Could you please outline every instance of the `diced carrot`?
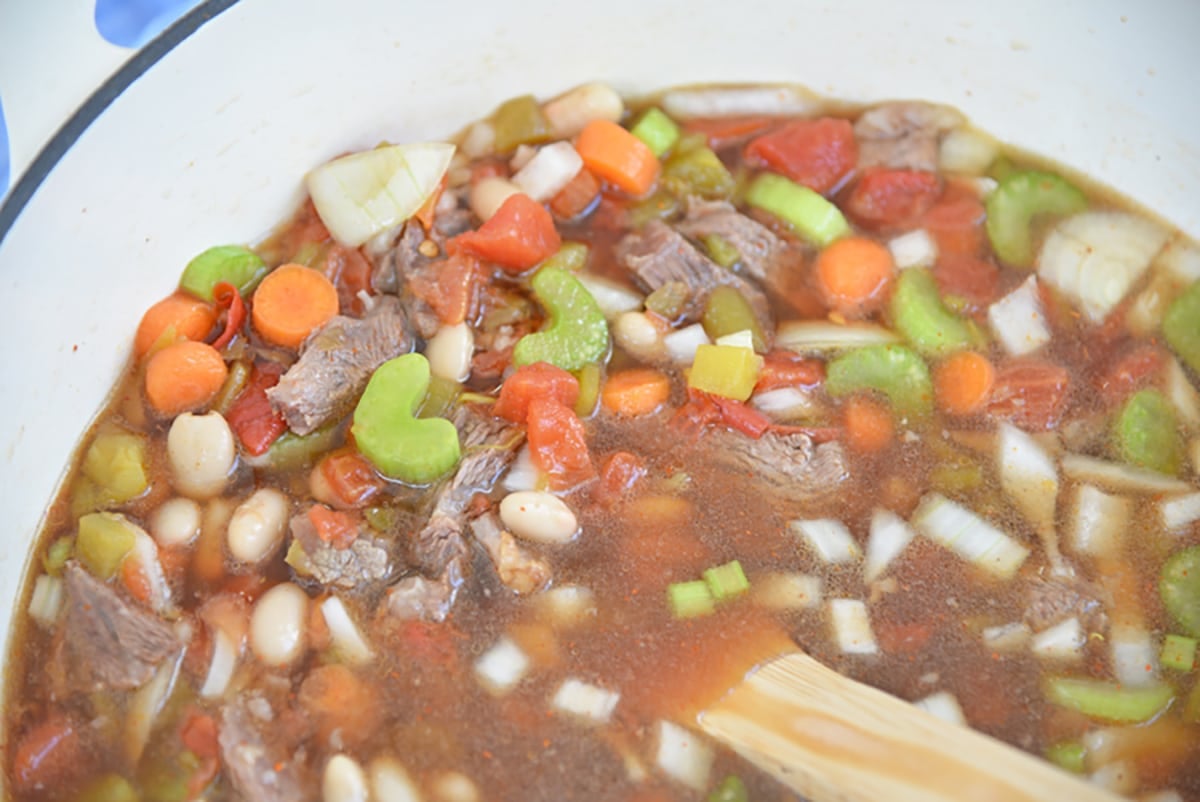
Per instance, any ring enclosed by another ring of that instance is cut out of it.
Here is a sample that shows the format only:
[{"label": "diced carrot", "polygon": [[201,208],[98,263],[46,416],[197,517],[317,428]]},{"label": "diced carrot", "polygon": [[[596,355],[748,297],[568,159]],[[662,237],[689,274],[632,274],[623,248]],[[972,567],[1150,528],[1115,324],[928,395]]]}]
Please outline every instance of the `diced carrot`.
[{"label": "diced carrot", "polygon": [[750,142],[745,151],[746,158],[750,163],[762,165],[818,192],[824,194],[836,187],[855,167],[858,157],[858,149],[851,123],[843,118],[822,118],[814,120],[795,120]]},{"label": "diced carrot", "polygon": [[699,133],[704,135],[710,148],[716,151],[762,133],[779,123],[779,117],[759,115],[750,116],[702,118],[694,118],[684,122],[683,129],[689,133]]},{"label": "diced carrot", "polygon": [[792,352],[779,350],[766,353],[754,392],[762,392],[785,387],[810,387],[820,384],[824,379],[825,373],[824,364],[819,360],[802,357]]},{"label": "diced carrot", "polygon": [[338,549],[344,549],[350,546],[358,536],[358,524],[354,516],[347,513],[333,510],[322,504],[315,504],[309,509],[308,516],[321,540]]},{"label": "diced carrot", "polygon": [[53,711],[43,721],[18,738],[12,761],[12,774],[13,784],[17,792],[32,792],[37,789],[61,787],[84,767],[80,730],[70,718],[61,712]]},{"label": "diced carrot", "polygon": [[201,408],[210,402],[220,390],[229,371],[220,352],[206,343],[184,340],[172,344],[154,353],[147,364],[145,374],[145,394],[147,400],[158,414],[169,417]]},{"label": "diced carrot", "polygon": [[477,303],[478,292],[483,276],[478,260],[471,256],[463,254],[457,254],[413,273],[408,279],[408,286],[414,295],[428,303],[443,324],[456,325],[473,316]]},{"label": "diced carrot", "polygon": [[870,168],[859,178],[843,207],[855,221],[864,226],[875,228],[895,228],[912,224],[930,209],[941,193],[940,179],[933,173],[911,170],[893,170],[878,168]]},{"label": "diced carrot", "polygon": [[648,146],[620,125],[607,120],[597,119],[587,124],[578,137],[575,147],[586,167],[598,177],[608,181],[629,194],[639,196],[646,194],[654,184],[660,172],[660,163]]},{"label": "diced carrot", "polygon": [[618,451],[609,456],[601,469],[599,481],[595,490],[595,497],[602,502],[609,502],[617,500],[624,496],[647,472],[643,460],[636,455],[626,451]]},{"label": "diced carrot", "polygon": [[568,371],[545,362],[538,362],[522,366],[504,381],[497,401],[492,408],[492,414],[516,423],[525,423],[529,413],[530,404],[538,398],[550,398],[569,408],[574,408],[580,391],[579,380]]},{"label": "diced carrot", "polygon": [[140,602],[149,603],[152,592],[152,587],[149,579],[137,559],[133,559],[131,555],[121,562],[120,575],[122,583],[133,597]]},{"label": "diced carrot", "polygon": [[868,238],[850,236],[836,241],[821,251],[815,264],[815,279],[828,305],[847,317],[859,317],[881,308],[887,299],[887,293],[894,275],[894,263],[888,248]]},{"label": "diced carrot", "polygon": [[987,413],[994,417],[1007,420],[1019,427],[1029,430],[1047,430],[1057,423],[1065,409],[1070,387],[1070,375],[1065,368],[1042,359],[1028,357],[1011,360],[998,366],[992,392],[987,403]]},{"label": "diced carrot", "polygon": [[226,420],[246,451],[253,456],[262,455],[287,429],[287,422],[270,403],[266,391],[277,384],[283,369],[275,362],[255,362],[246,386],[228,410]]},{"label": "diced carrot", "polygon": [[340,309],[337,288],[322,272],[297,264],[285,264],[268,273],[255,291],[252,300],[252,323],[260,335],[270,343],[289,348],[296,348],[316,329],[336,315]]},{"label": "diced carrot", "polygon": [[468,231],[453,238],[446,244],[450,255],[465,253],[495,263],[509,272],[520,273],[534,266],[555,253],[561,245],[561,239],[555,227],[553,219],[543,206],[524,193],[515,193],[507,198],[492,217],[477,230]]},{"label": "diced carrot", "polygon": [[142,317],[135,336],[135,353],[140,358],[146,355],[168,330],[173,330],[175,337],[198,341],[205,340],[217,322],[217,313],[213,306],[181,291],[177,291],[151,306]]},{"label": "diced carrot", "polygon": [[338,732],[344,743],[356,745],[368,741],[382,723],[384,710],[373,687],[357,676],[351,668],[339,663],[333,663],[313,668],[301,685],[297,698],[316,726],[318,736],[324,741]]},{"label": "diced carrot", "polygon": [[561,220],[573,220],[579,217],[589,210],[599,195],[600,189],[599,180],[584,166],[549,202],[550,209],[554,216]]},{"label": "diced carrot", "polygon": [[952,415],[970,415],[979,412],[987,403],[992,391],[996,376],[995,368],[985,356],[973,351],[962,351],[947,358],[935,367],[933,379],[936,400],[939,407]]},{"label": "diced carrot", "polygon": [[862,396],[853,396],[844,404],[843,413],[846,442],[851,449],[864,453],[878,452],[890,445],[894,438],[895,428],[890,410],[881,403]]},{"label": "diced carrot", "polygon": [[620,416],[629,417],[638,417],[650,414],[661,408],[668,400],[670,393],[670,381],[666,374],[650,368],[633,368],[620,371],[609,375],[603,386],[601,400],[606,409]]},{"label": "diced carrot", "polygon": [[527,437],[534,463],[548,478],[551,488],[555,490],[567,490],[594,477],[596,472],[591,460],[584,426],[571,407],[554,398],[543,397],[534,399],[529,405],[527,419]]},{"label": "diced carrot", "polygon": [[437,205],[444,191],[447,184],[447,177],[444,175],[434,192],[429,196],[421,207],[413,216],[421,225],[426,232],[431,232],[434,223]]},{"label": "diced carrot", "polygon": [[375,469],[361,454],[352,448],[343,448],[328,454],[320,460],[318,467],[340,505],[345,508],[353,508],[365,506],[377,493],[383,489],[384,483]]}]

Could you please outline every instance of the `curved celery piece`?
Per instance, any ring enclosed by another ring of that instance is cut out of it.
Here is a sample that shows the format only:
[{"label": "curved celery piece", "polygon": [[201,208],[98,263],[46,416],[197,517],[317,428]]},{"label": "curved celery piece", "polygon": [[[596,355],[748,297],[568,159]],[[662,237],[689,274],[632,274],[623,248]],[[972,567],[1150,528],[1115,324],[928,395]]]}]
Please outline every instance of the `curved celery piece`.
[{"label": "curved celery piece", "polygon": [[630,130],[632,134],[648,146],[655,156],[660,158],[672,148],[678,141],[680,137],[680,128],[667,114],[657,107],[652,107],[643,114]]},{"label": "curved celery piece", "polygon": [[921,417],[928,415],[932,408],[932,384],[927,365],[917,353],[906,346],[894,345],[875,345],[849,352],[828,363],[825,389],[832,397],[840,397],[864,390],[872,390],[885,394],[896,413]]},{"label": "curved celery piece", "polygon": [[1167,611],[1178,625],[1189,635],[1200,638],[1200,546],[1192,546],[1175,553],[1165,562],[1161,571],[1159,586],[1160,596]]},{"label": "curved celery piece", "polygon": [[577,370],[604,357],[609,347],[609,335],[606,320],[594,298],[577,278],[561,268],[547,267],[538,270],[531,280],[531,286],[538,300],[549,312],[550,324],[545,330],[526,335],[517,342],[513,352],[513,363],[518,366],[544,361],[566,370]]},{"label": "curved celery piece", "polygon": [[1169,307],[1162,324],[1163,335],[1171,349],[1195,372],[1200,373],[1200,281],[1196,281],[1179,297]]},{"label": "curved celery piece", "polygon": [[735,189],[735,179],[718,157],[708,146],[702,145],[684,149],[682,142],[680,148],[664,162],[660,183],[667,190],[679,197],[693,195],[712,200],[729,198]]},{"label": "curved celery piece", "polygon": [[417,418],[415,414],[429,387],[431,376],[428,360],[420,353],[410,353],[385,362],[372,375],[353,415],[352,431],[359,450],[384,475],[414,485],[428,484],[446,474],[457,465],[461,454],[457,429],[445,418]]},{"label": "curved celery piece", "polygon": [[1067,180],[1055,174],[1038,171],[1023,171],[1008,174],[986,200],[986,228],[993,250],[1004,262],[1017,267],[1029,267],[1035,261],[1031,225],[1033,218],[1040,215],[1064,215],[1077,213],[1085,209],[1088,204],[1085,195]]},{"label": "curved celery piece", "polygon": [[245,247],[236,245],[213,246],[192,259],[185,268],[180,281],[180,287],[195,296],[210,303],[214,301],[214,287],[221,282],[226,282],[234,286],[245,297],[268,272],[266,264],[255,252]]},{"label": "curved celery piece", "polygon": [[968,323],[950,311],[941,300],[939,289],[931,273],[923,269],[914,268],[901,271],[890,301],[890,313],[894,326],[921,355],[939,357],[973,346],[975,337]]},{"label": "curved celery piece", "polygon": [[1131,686],[1083,678],[1056,677],[1046,681],[1046,695],[1051,702],[1093,718],[1122,723],[1144,722],[1152,718],[1170,702],[1174,695],[1173,689],[1166,685]]},{"label": "curved celery piece", "polygon": [[558,251],[543,262],[541,268],[554,267],[571,272],[578,272],[586,266],[590,250],[587,244],[580,242],[569,241],[562,243]]},{"label": "curved celery piece", "polygon": [[1115,444],[1121,459],[1130,464],[1177,476],[1183,463],[1184,447],[1178,433],[1174,407],[1157,389],[1143,389],[1127,400],[1116,420],[1114,431]]},{"label": "curved celery piece", "polygon": [[813,190],[773,173],[762,173],[747,188],[745,200],[748,204],[773,214],[788,223],[805,239],[821,247],[825,247],[834,241],[850,233],[850,227],[838,207]]}]

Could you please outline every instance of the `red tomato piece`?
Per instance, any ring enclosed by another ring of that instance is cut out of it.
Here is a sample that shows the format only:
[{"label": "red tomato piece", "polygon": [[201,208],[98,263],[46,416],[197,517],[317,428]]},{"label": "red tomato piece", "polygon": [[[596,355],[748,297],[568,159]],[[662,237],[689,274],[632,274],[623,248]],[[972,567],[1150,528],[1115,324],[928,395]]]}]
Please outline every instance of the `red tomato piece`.
[{"label": "red tomato piece", "polygon": [[931,208],[941,193],[940,179],[935,174],[921,171],[873,168],[866,171],[856,183],[845,204],[845,209],[853,219],[861,225],[873,228],[891,228],[912,224]]},{"label": "red tomato piece", "polygon": [[262,455],[287,429],[287,422],[272,406],[266,395],[266,391],[278,383],[282,369],[277,363],[256,363],[253,367],[248,383],[229,410],[225,418],[248,454],[255,456]]},{"label": "red tomato piece", "polygon": [[975,189],[956,180],[947,181],[944,193],[925,213],[920,225],[927,230],[937,245],[939,255],[976,255],[981,252],[984,242],[985,209]]},{"label": "red tomato piece", "polygon": [[359,293],[364,291],[370,293],[371,265],[358,249],[354,249],[335,243],[326,254],[322,271],[336,287],[339,301],[339,310],[344,314],[348,313],[360,315],[365,311]]},{"label": "red tomato piece", "polygon": [[384,482],[370,463],[360,454],[351,448],[345,448],[329,454],[321,460],[320,467],[323,475],[330,488],[344,507],[361,507],[383,488]]},{"label": "red tomato piece", "polygon": [[786,387],[811,387],[821,383],[824,379],[825,373],[824,364],[819,360],[803,357],[788,351],[776,350],[765,355],[762,369],[755,387],[755,393]]},{"label": "red tomato piece", "polygon": [[532,267],[555,253],[562,244],[550,213],[546,209],[524,193],[518,193],[509,197],[489,220],[476,230],[463,233],[450,240],[447,246],[451,254],[466,253],[497,264],[509,272],[520,273]]},{"label": "red tomato piece", "polygon": [[643,459],[634,454],[624,451],[618,451],[609,456],[601,469],[599,482],[595,493],[597,500],[606,503],[618,500],[628,492],[647,472]]},{"label": "red tomato piece", "polygon": [[591,479],[596,475],[587,444],[585,427],[571,407],[554,398],[543,397],[533,399],[529,404],[527,418],[527,437],[535,465],[547,476],[552,490],[566,490]]},{"label": "red tomato piece", "polygon": [[991,416],[1007,420],[1021,428],[1029,430],[1047,430],[1056,425],[1065,410],[1070,386],[1070,378],[1067,370],[1056,364],[1036,358],[1013,359],[999,366],[987,408]]},{"label": "red tomato piece", "polygon": [[355,518],[350,514],[333,510],[322,504],[315,504],[310,509],[308,515],[310,521],[315,528],[318,536],[325,542],[337,549],[344,549],[349,547],[358,536],[358,524]]},{"label": "red tomato piece", "polygon": [[531,402],[540,398],[554,399],[566,407],[574,409],[580,390],[579,383],[575,376],[563,369],[545,362],[540,362],[520,367],[502,385],[498,399],[492,409],[493,414],[516,423],[526,423]]},{"label": "red tomato piece", "polygon": [[443,324],[456,325],[473,316],[477,303],[478,290],[482,279],[481,267],[476,259],[466,255],[455,255],[434,264],[411,275],[408,284],[414,295],[428,303]]},{"label": "red tomato piece", "polygon": [[1148,343],[1143,343],[1132,347],[1113,357],[1094,377],[1093,384],[1107,403],[1115,405],[1123,401],[1135,392],[1153,383],[1166,364],[1165,355],[1161,347]]},{"label": "red tomato piece", "polygon": [[796,120],[751,141],[745,150],[745,157],[750,163],[764,166],[822,194],[831,191],[855,167],[858,157],[858,149],[851,124],[848,120],[837,118],[822,118],[815,120]]},{"label": "red tomato piece", "polygon": [[946,296],[956,296],[967,301],[970,307],[975,310],[984,308],[1000,298],[1000,272],[998,267],[990,261],[979,257],[967,254],[940,255],[933,269],[934,277],[942,294]]}]

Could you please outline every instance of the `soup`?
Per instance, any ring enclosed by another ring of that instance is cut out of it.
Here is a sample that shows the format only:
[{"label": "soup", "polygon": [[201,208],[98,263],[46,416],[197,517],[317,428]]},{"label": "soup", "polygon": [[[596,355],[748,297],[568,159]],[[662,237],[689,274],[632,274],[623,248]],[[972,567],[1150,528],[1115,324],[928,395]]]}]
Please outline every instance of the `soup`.
[{"label": "soup", "polygon": [[[178,290],[142,315],[128,372],[86,441],[41,536],[9,675],[7,780],[14,799],[156,800],[785,799],[791,792],[688,728],[696,700],[716,691],[706,661],[754,650],[755,639],[782,631],[828,666],[1132,796],[1197,800],[1200,487],[1200,251],[1180,234],[1087,181],[998,144],[947,108],[909,101],[855,109],[787,91],[735,88],[678,89],[633,107],[596,83],[548,101],[515,97],[449,143],[388,144],[317,167],[305,178],[310,199],[266,242],[208,249],[185,266]],[[804,99],[805,108],[746,114],[765,98]]]}]

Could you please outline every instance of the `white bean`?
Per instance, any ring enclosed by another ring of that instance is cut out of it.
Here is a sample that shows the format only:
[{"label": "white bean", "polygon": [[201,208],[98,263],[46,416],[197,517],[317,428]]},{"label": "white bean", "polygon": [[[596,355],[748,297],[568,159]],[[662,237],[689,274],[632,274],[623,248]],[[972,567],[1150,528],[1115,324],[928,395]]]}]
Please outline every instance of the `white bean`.
[{"label": "white bean", "polygon": [[343,754],[337,754],[330,758],[326,765],[323,777],[322,792],[324,802],[367,802],[369,797],[366,776],[361,766],[352,758]]},{"label": "white bean", "polygon": [[369,768],[372,799],[376,802],[421,802],[420,792],[409,774],[401,764],[389,757],[380,757],[372,761]]},{"label": "white bean", "polygon": [[275,488],[263,488],[258,490],[241,504],[234,512],[229,522],[226,534],[229,551],[234,558],[245,563],[258,563],[273,554],[282,543],[290,509],[287,497]]},{"label": "white bean", "polygon": [[618,315],[613,325],[613,337],[616,344],[633,356],[643,361],[658,361],[666,355],[663,334],[644,312],[631,311]]},{"label": "white bean", "polygon": [[469,159],[475,159],[489,154],[494,150],[495,140],[495,130],[493,125],[486,121],[477,121],[468,128],[460,146],[460,152]]},{"label": "white bean", "polygon": [[492,217],[500,207],[511,195],[519,193],[520,189],[509,180],[494,176],[484,178],[472,185],[468,197],[469,206],[476,216],[485,222]]},{"label": "white bean", "polygon": [[481,799],[476,784],[464,774],[456,771],[446,771],[440,773],[432,780],[431,789],[435,798],[441,802],[477,802]]},{"label": "white bean", "polygon": [[545,104],[542,110],[550,125],[555,138],[569,138],[575,136],[591,121],[601,119],[618,122],[624,112],[624,102],[616,91],[606,84],[596,82],[580,86]]},{"label": "white bean", "polygon": [[305,629],[307,618],[308,597],[301,588],[287,581],[275,586],[262,595],[252,613],[250,623],[250,646],[260,661],[271,666],[285,666],[301,655],[306,644]]},{"label": "white bean", "polygon": [[452,381],[461,383],[469,377],[471,368],[471,361],[474,354],[474,336],[471,328],[465,321],[454,325],[443,325],[427,343],[425,353],[433,375]]},{"label": "white bean", "polygon": [[189,498],[177,497],[162,503],[150,516],[149,525],[150,533],[160,546],[168,547],[186,544],[199,535],[201,522],[201,509],[197,502]]},{"label": "white bean", "polygon": [[183,494],[198,499],[210,498],[223,492],[233,467],[237,454],[232,432],[224,418],[217,412],[213,411],[202,415],[187,413],[181,414],[173,422],[167,437],[167,450],[175,488]]},{"label": "white bean", "polygon": [[578,523],[575,515],[562,500],[550,493],[539,491],[519,491],[510,494],[501,501],[499,510],[501,519],[507,529],[515,536],[541,543],[563,544],[572,540],[578,532]]}]

